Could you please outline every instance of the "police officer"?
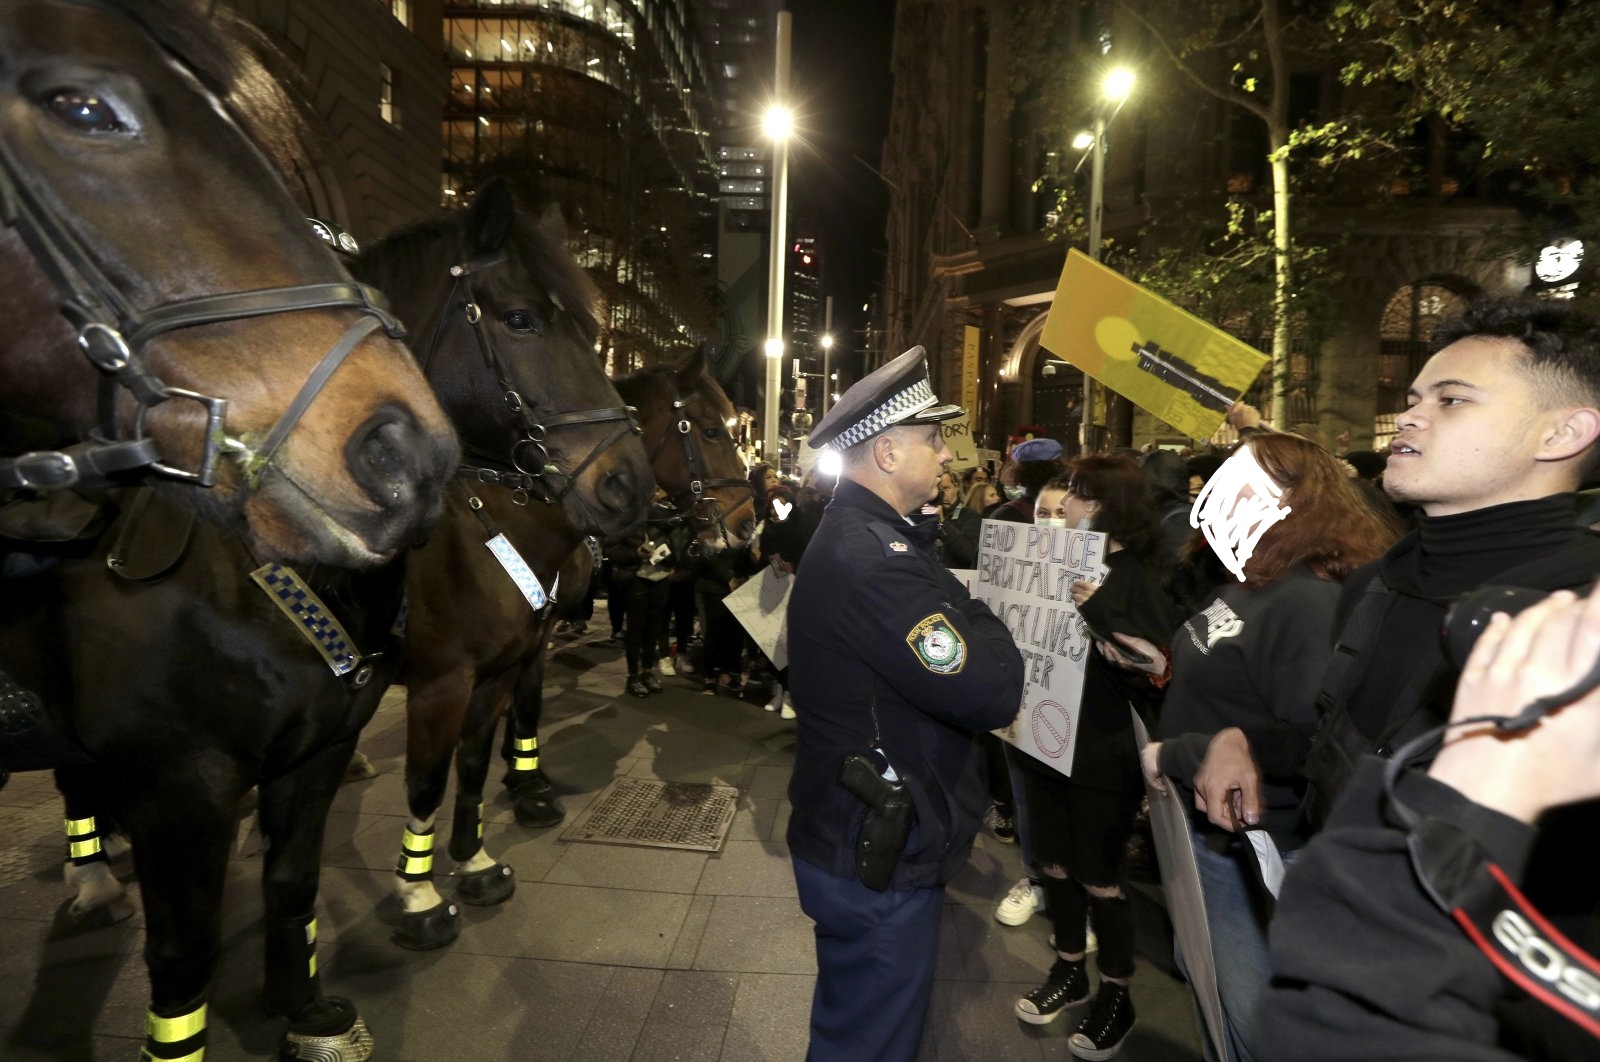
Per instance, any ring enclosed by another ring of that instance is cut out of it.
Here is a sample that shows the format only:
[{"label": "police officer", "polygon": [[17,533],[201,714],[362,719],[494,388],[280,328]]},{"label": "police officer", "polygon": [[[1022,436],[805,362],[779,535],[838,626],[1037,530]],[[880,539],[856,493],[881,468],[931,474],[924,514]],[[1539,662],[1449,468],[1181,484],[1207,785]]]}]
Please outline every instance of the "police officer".
[{"label": "police officer", "polygon": [[[988,800],[975,733],[1008,725],[1018,710],[1024,685],[1021,657],[1004,625],[939,564],[932,550],[937,518],[907,519],[934,495],[942,466],[952,458],[937,422],[961,415],[959,407],[939,404],[931,388],[923,349],[917,346],[853,385],[808,437],[812,448],[831,447],[843,457],[839,484],[799,567],[788,612],[790,671],[798,710],[796,764],[788,791],[793,811],[787,833],[802,910],[816,922],[818,973],[813,1003],[809,1059],[831,1062],[915,1058],[931,993],[945,883],[964,867]],[[912,814],[885,818],[885,809],[908,805]],[[902,844],[892,826],[910,824]],[[889,795],[883,808],[870,802]]]}]

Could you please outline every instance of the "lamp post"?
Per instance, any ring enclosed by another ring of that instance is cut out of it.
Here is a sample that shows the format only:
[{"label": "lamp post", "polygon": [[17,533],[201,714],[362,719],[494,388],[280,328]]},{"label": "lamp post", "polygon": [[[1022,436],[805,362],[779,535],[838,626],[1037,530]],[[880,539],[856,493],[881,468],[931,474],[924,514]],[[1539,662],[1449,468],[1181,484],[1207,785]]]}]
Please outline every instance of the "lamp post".
[{"label": "lamp post", "polygon": [[819,341],[823,351],[823,368],[822,375],[824,384],[820,410],[823,417],[827,413],[832,389],[830,369],[831,349],[834,342],[832,334],[833,306],[833,297],[828,295],[825,299],[824,331]]},{"label": "lamp post", "polygon": [[790,12],[783,10],[777,16],[774,97],[777,102],[765,113],[763,125],[773,149],[768,299],[768,336],[764,350],[767,361],[763,460],[781,469],[781,456],[778,440],[782,383],[781,372],[784,351],[782,315],[786,256],[786,224],[788,171],[788,142],[794,120],[787,106],[790,59]]},{"label": "lamp post", "polygon": [[[1101,256],[1103,215],[1104,173],[1106,152],[1105,137],[1108,120],[1105,107],[1115,103],[1114,117],[1131,92],[1135,80],[1132,71],[1125,68],[1115,68],[1107,74],[1102,87],[1102,100],[1096,107],[1093,133],[1088,231],[1088,254],[1092,260],[1098,262]],[[1094,443],[1093,404],[1093,380],[1085,371],[1083,378],[1083,393],[1080,411],[1080,452],[1089,453]],[[1081,136],[1073,142],[1080,149],[1086,145]]]}]

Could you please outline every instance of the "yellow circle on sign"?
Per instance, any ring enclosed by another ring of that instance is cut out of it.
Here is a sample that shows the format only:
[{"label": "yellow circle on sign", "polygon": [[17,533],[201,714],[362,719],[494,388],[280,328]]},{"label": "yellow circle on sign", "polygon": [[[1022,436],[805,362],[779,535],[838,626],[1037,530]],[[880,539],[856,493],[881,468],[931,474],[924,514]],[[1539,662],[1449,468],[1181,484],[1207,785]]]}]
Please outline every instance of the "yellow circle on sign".
[{"label": "yellow circle on sign", "polygon": [[1129,320],[1119,317],[1105,317],[1097,321],[1095,327],[1095,339],[1100,350],[1109,357],[1126,361],[1137,361],[1138,356],[1134,348],[1141,343],[1143,338],[1135,327]]}]

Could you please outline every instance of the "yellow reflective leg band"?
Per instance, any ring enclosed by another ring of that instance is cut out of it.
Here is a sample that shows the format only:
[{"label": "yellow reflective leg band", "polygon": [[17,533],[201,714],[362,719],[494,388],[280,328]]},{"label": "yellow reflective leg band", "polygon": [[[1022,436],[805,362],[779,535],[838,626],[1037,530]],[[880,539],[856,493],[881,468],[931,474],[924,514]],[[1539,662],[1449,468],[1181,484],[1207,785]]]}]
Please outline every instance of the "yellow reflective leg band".
[{"label": "yellow reflective leg band", "polygon": [[476,807],[477,825],[476,835],[480,842],[484,834],[484,804],[480,802]]},{"label": "yellow reflective leg band", "polygon": [[83,819],[65,819],[64,824],[69,844],[69,856],[75,862],[80,862],[99,854],[103,851],[102,843],[97,831],[95,818],[91,816]]},{"label": "yellow reflective leg band", "polygon": [[308,976],[314,978],[317,973],[317,957],[316,953],[317,931],[317,919],[313,918],[306,927],[306,941],[309,952],[309,971]]},{"label": "yellow reflective leg band", "polygon": [[[202,1062],[205,1053],[206,1005],[202,1004],[187,1014],[165,1019],[147,1010],[146,1028],[147,1042],[140,1052],[141,1062]],[[197,1040],[197,1046],[182,1054],[170,1053],[175,1046],[190,1040]]]},{"label": "yellow reflective leg band", "polygon": [[433,868],[433,842],[434,834],[431,830],[424,834],[414,834],[408,826],[403,833],[403,849],[396,872],[403,877],[418,879],[425,878],[431,875]]},{"label": "yellow reflective leg band", "polygon": [[513,757],[512,766],[513,771],[528,771],[537,770],[539,766],[538,745],[538,740],[536,736],[527,739],[517,738],[513,740],[513,751],[518,754]]}]

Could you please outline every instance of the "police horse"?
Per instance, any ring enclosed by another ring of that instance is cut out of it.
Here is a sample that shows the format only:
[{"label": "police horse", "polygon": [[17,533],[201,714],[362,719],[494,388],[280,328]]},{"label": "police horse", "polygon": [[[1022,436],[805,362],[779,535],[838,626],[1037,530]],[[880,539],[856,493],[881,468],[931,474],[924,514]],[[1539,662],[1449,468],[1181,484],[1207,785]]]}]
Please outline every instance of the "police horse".
[{"label": "police horse", "polygon": [[[515,428],[486,424],[467,407],[458,409],[424,353],[424,363],[462,435],[465,466],[448,493],[440,524],[409,557],[407,653],[402,680],[407,690],[406,786],[410,815],[401,839],[396,888],[403,915],[394,938],[402,946],[420,951],[445,946],[460,934],[460,910],[435,887],[435,823],[454,763],[456,788],[450,844],[458,898],[476,906],[504,902],[515,889],[514,873],[487,853],[482,842],[482,797],[496,726],[545,642],[557,592],[556,567],[586,533],[609,538],[640,523],[655,486],[636,422],[605,375],[594,349],[597,333],[592,282],[566,251],[557,219],[548,216],[535,226],[523,225],[504,247],[490,240],[460,249],[443,290],[415,291],[417,272],[398,276],[394,268],[416,254],[432,258],[437,250],[410,251],[399,241],[385,240],[355,263],[356,272],[398,299],[447,302],[460,329],[477,337],[481,356],[473,358],[474,400],[505,400]],[[512,356],[559,360],[567,369],[568,402],[556,402],[547,383],[515,383],[502,378]],[[507,300],[507,254],[512,260],[538,262],[544,296],[533,303]]]},{"label": "police horse", "polygon": [[[675,518],[692,530],[692,549],[705,554],[744,544],[755,524],[753,494],[733,434],[735,408],[708,370],[703,349],[678,366],[654,364],[615,381],[619,391],[638,416],[655,480],[677,514]],[[542,718],[545,653],[555,618],[551,615],[518,683],[501,750],[507,769],[502,782],[510,792],[518,823],[536,828],[559,824],[564,814],[540,759],[538,729]],[[588,548],[573,549],[559,571],[564,583],[578,593],[595,574]],[[552,527],[547,532],[553,541],[577,545],[576,529]]]}]

